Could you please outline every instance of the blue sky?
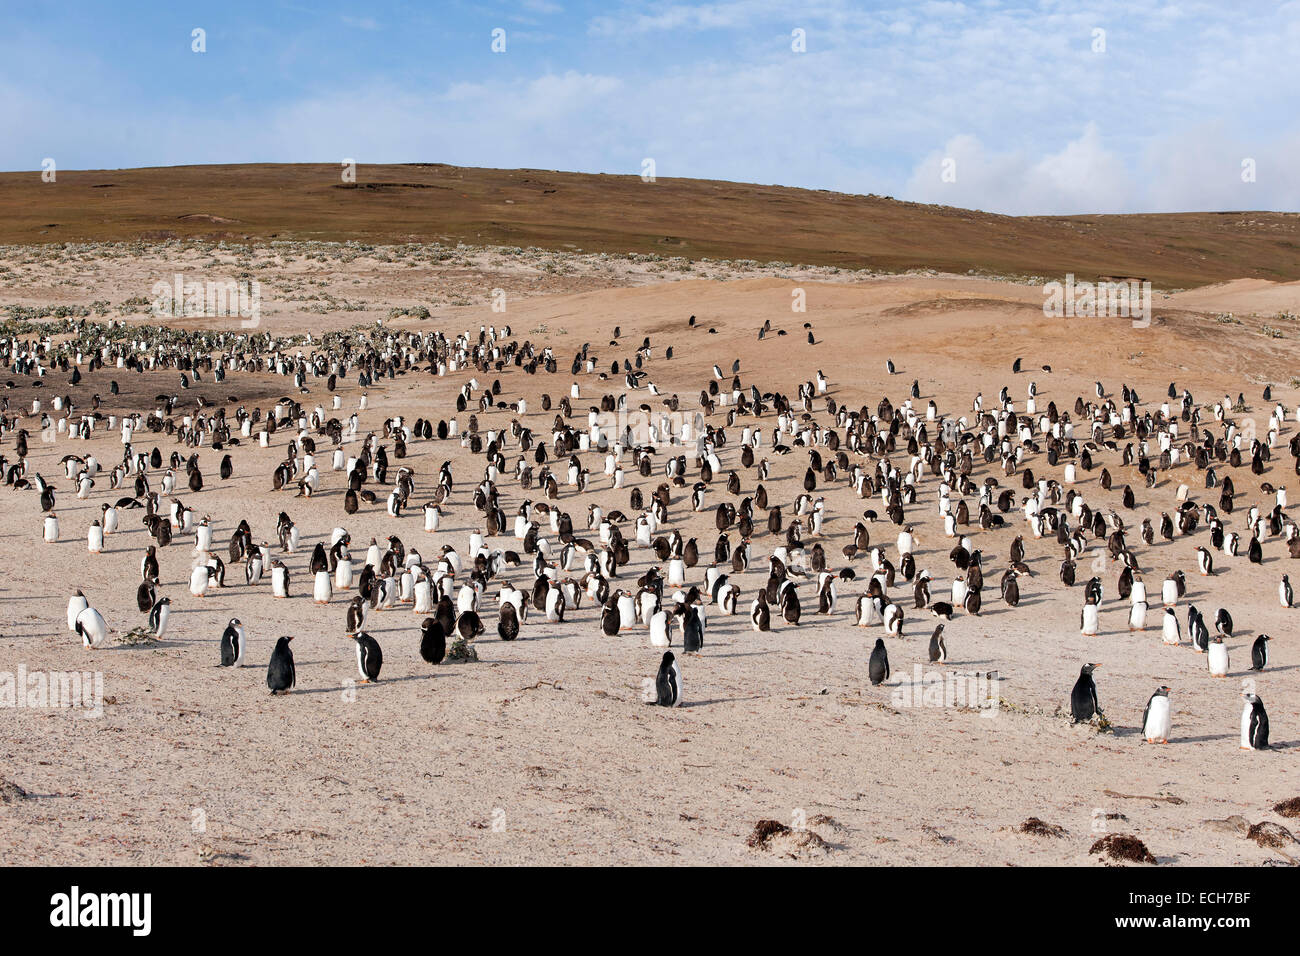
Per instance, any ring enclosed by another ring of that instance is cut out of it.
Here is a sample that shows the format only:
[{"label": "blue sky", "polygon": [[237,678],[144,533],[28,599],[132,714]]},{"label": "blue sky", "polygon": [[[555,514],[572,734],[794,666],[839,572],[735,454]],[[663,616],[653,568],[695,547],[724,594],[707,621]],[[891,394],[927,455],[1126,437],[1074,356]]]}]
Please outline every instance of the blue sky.
[{"label": "blue sky", "polygon": [[[0,0],[0,170],[37,170],[48,156],[62,169],[247,162],[427,162],[636,174],[649,156],[659,177],[688,176],[832,189],[1020,214],[1300,208],[1300,1],[1173,2],[1044,0],[894,3],[744,1],[703,4],[534,0],[510,4],[267,0],[184,3]],[[505,30],[506,52],[492,52],[492,30]],[[191,52],[195,28],[205,30],[206,53]],[[804,31],[806,52],[791,49],[794,30]],[[1255,181],[1242,181],[1245,161],[1251,161]]]}]

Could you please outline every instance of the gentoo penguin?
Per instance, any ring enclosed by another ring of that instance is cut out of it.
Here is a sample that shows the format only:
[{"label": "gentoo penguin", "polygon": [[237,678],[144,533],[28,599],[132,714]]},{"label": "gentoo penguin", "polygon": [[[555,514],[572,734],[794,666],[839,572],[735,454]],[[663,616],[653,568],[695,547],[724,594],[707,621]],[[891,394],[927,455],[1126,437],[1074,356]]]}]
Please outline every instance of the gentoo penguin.
[{"label": "gentoo penguin", "polygon": [[621,625],[621,615],[616,603],[610,603],[605,606],[601,614],[601,625],[602,633],[608,636],[615,636],[619,633]]},{"label": "gentoo penguin", "polygon": [[1168,695],[1171,688],[1162,685],[1151,696],[1144,711],[1142,723],[1144,739],[1149,743],[1160,743],[1167,744],[1171,726],[1171,709]]},{"label": "gentoo penguin", "polygon": [[315,573],[313,592],[313,596],[316,603],[321,604],[328,604],[332,597],[332,580],[329,571],[321,569]]},{"label": "gentoo penguin", "polygon": [[205,597],[209,586],[213,570],[207,564],[199,564],[192,569],[190,580],[190,593],[196,597]]},{"label": "gentoo penguin", "polygon": [[650,617],[649,623],[651,647],[667,647],[671,645],[672,627],[672,620],[673,616],[668,610],[656,610]]},{"label": "gentoo penguin", "polygon": [[683,635],[683,652],[698,654],[703,646],[704,630],[697,608],[688,604],[682,615],[683,619],[682,631]]},{"label": "gentoo penguin", "polygon": [[1241,735],[1240,748],[1244,750],[1265,750],[1269,748],[1269,722],[1262,700],[1252,693],[1246,691],[1243,695],[1244,705],[1241,720]]},{"label": "gentoo penguin", "polygon": [[889,679],[890,669],[886,647],[883,639],[877,638],[869,659],[869,678],[872,685],[877,686]]},{"label": "gentoo penguin", "polygon": [[446,634],[441,624],[433,617],[426,617],[422,623],[421,628],[420,657],[430,664],[439,664],[445,656],[446,650]]},{"label": "gentoo penguin", "polygon": [[1148,608],[1147,602],[1143,601],[1135,601],[1131,606],[1129,627],[1130,631],[1141,631],[1145,629],[1146,616]]},{"label": "gentoo penguin", "polygon": [[1281,605],[1284,608],[1291,608],[1294,602],[1293,590],[1288,575],[1283,574],[1280,584],[1278,592]]},{"label": "gentoo penguin", "polygon": [[1162,622],[1162,639],[1164,644],[1173,646],[1179,644],[1181,639],[1180,626],[1175,611],[1172,607],[1166,607]]},{"label": "gentoo penguin", "polygon": [[1213,559],[1212,554],[1209,550],[1202,546],[1198,546],[1197,550],[1198,571],[1203,576],[1208,576],[1213,574]]},{"label": "gentoo penguin", "polygon": [[1209,633],[1202,617],[1195,606],[1190,606],[1188,613],[1188,623],[1189,637],[1196,653],[1205,653],[1209,643]]},{"label": "gentoo penguin", "polygon": [[367,605],[364,598],[358,595],[349,603],[346,614],[346,633],[350,636],[354,635],[361,631],[364,625],[367,609]]},{"label": "gentoo penguin", "polygon": [[161,638],[167,629],[170,613],[170,597],[161,597],[151,608],[149,616],[149,626],[156,638]]},{"label": "gentoo penguin", "polygon": [[519,635],[519,622],[517,613],[513,603],[507,602],[501,605],[498,626],[498,635],[504,641],[514,641]]},{"label": "gentoo penguin", "polygon": [[76,621],[79,614],[89,606],[88,601],[81,590],[77,589],[69,600],[67,608],[67,619],[69,631],[76,633]]},{"label": "gentoo penguin", "polygon": [[1085,604],[1082,609],[1081,616],[1081,634],[1084,636],[1097,636],[1099,632],[1099,608],[1097,604],[1089,602]]},{"label": "gentoo penguin", "polygon": [[781,607],[784,620],[788,623],[798,625],[800,620],[801,612],[801,605],[796,591],[792,585],[782,591]]},{"label": "gentoo penguin", "polygon": [[657,706],[672,707],[680,706],[682,698],[682,681],[680,667],[671,651],[665,651],[656,678],[656,702]]},{"label": "gentoo penguin", "polygon": [[765,590],[759,589],[751,607],[751,622],[755,631],[763,632],[770,631],[771,614]]},{"label": "gentoo penguin", "polygon": [[946,644],[944,638],[944,634],[945,624],[941,622],[936,627],[931,637],[929,645],[929,663],[942,663],[946,662],[947,656]]},{"label": "gentoo penguin", "polygon": [[277,558],[271,562],[272,591],[274,598],[289,598],[289,574],[287,566]]},{"label": "gentoo penguin", "polygon": [[1232,637],[1234,626],[1230,613],[1224,608],[1220,608],[1216,614],[1216,631],[1223,636]]},{"label": "gentoo penguin", "polygon": [[1268,660],[1268,644],[1271,638],[1266,634],[1260,634],[1253,643],[1251,653],[1253,670],[1263,670],[1267,666]]},{"label": "gentoo penguin", "polygon": [[1071,708],[1072,720],[1076,723],[1089,721],[1093,716],[1101,714],[1093,672],[1101,664],[1093,663],[1085,663],[1081,668],[1080,674],[1071,692]]},{"label": "gentoo penguin", "polygon": [[231,618],[221,637],[220,652],[220,666],[227,667],[242,667],[246,645],[246,636],[245,631],[238,618]]},{"label": "gentoo penguin", "polygon": [[270,658],[267,674],[267,684],[273,696],[281,693],[288,694],[296,684],[296,674],[293,655],[289,645],[293,638],[289,636],[282,636],[278,640]]},{"label": "gentoo penguin", "polygon": [[367,633],[363,631],[359,631],[352,636],[355,642],[359,675],[361,679],[360,683],[366,684],[378,681],[382,663],[382,652],[377,641]]},{"label": "gentoo penguin", "polygon": [[1230,666],[1228,649],[1226,644],[1224,644],[1222,636],[1216,635],[1209,644],[1207,656],[1209,670],[1212,677],[1226,677]]},{"label": "gentoo penguin", "polygon": [[95,608],[88,606],[78,613],[74,627],[75,632],[83,638],[83,646],[92,649],[101,646],[107,635],[108,629],[105,620]]}]

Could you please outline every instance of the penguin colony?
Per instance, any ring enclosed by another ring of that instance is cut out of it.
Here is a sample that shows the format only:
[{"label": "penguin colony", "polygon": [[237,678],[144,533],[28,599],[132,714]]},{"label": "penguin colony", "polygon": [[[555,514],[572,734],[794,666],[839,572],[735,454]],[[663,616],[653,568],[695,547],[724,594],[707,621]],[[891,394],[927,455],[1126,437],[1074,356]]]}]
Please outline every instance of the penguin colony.
[{"label": "penguin colony", "polygon": [[[503,642],[526,638],[530,620],[635,636],[662,654],[647,702],[673,708],[683,703],[683,658],[708,653],[709,618],[747,614],[753,630],[802,629],[824,617],[882,630],[855,665],[873,686],[890,681],[889,647],[907,657],[906,619],[924,614],[940,619],[923,653],[930,665],[961,658],[960,624],[985,607],[987,547],[1006,551],[995,600],[1015,610],[1036,573],[1026,562],[1024,537],[1054,540],[1062,555],[1055,574],[1083,596],[1078,629],[1104,652],[1107,639],[1150,644],[1154,690],[1141,712],[1142,739],[1163,744],[1176,737],[1172,690],[1158,679],[1160,653],[1204,653],[1208,678],[1235,676],[1233,654],[1259,673],[1269,669],[1269,635],[1245,636],[1227,607],[1215,608],[1212,627],[1190,597],[1190,580],[1214,581],[1215,564],[1300,556],[1300,526],[1288,515],[1286,487],[1262,483],[1268,501],[1239,503],[1232,472],[1265,473],[1275,451],[1289,454],[1300,475],[1300,431],[1283,444],[1279,436],[1298,413],[1262,394],[1270,415],[1265,436],[1244,434],[1233,418],[1245,395],[1202,406],[1173,383],[1159,405],[1144,403],[1129,385],[1041,408],[1035,381],[1018,404],[1008,385],[988,404],[980,393],[961,411],[923,403],[917,379],[900,405],[888,396],[856,409],[840,403],[820,370],[787,395],[778,383],[746,381],[739,360],[717,366],[690,399],[662,395],[649,370],[673,356],[646,338],[634,349],[612,339],[618,357],[605,366],[589,343],[572,355],[568,388],[523,387],[563,379],[555,351],[491,326],[463,334],[384,331],[282,341],[264,334],[162,332],[124,339],[114,324],[83,323],[69,342],[6,340],[0,356],[18,374],[69,373],[78,386],[82,368],[178,373],[181,388],[250,371],[292,378],[297,392],[264,409],[188,406],[175,394],[159,394],[151,411],[105,416],[99,394],[82,410],[71,394],[15,411],[2,401],[0,470],[12,492],[30,492],[39,540],[54,545],[74,530],[59,523],[58,495],[100,503],[85,533],[91,560],[139,559],[138,611],[158,638],[168,629],[180,565],[189,564],[188,599],[266,587],[277,597],[340,606],[339,632],[353,643],[358,681],[379,682],[384,653],[366,626],[373,613],[413,611],[409,653],[437,665],[454,645],[494,631]],[[203,489],[237,473],[231,449],[254,444],[283,451],[268,485],[287,499],[274,528],[202,513]],[[460,377],[455,407],[411,422],[399,416],[374,420],[366,389],[407,374]],[[121,437],[119,461],[67,453],[61,489],[28,463],[34,424],[48,441],[76,441],[109,430]],[[67,627],[93,650],[133,614],[122,602],[77,590],[68,602]],[[403,463],[412,445],[456,443],[482,464],[475,474],[453,475],[450,461],[426,475]],[[913,509],[934,509],[951,544],[946,567],[919,568]],[[239,669],[264,635],[235,616],[213,640],[221,666]],[[1242,695],[1241,748],[1268,748],[1268,718],[1256,683]],[[297,683],[290,635],[276,637],[265,677],[271,695],[289,694]],[[1144,579],[1141,558],[1157,541],[1181,542],[1188,565],[1158,582]],[[304,543],[290,511],[329,505],[340,522],[326,542]],[[1091,661],[1068,696],[1072,719],[1085,722],[1103,714]],[[413,543],[391,534],[382,542],[350,531],[380,506],[392,518],[411,518]],[[672,525],[682,511],[715,514],[715,541],[687,538]],[[778,489],[770,474],[771,457],[794,455],[804,470],[799,490]],[[847,488],[867,505],[859,515],[830,515],[824,492]],[[1133,525],[1137,482],[1168,510]],[[344,415],[336,387],[351,374],[362,391],[357,410]],[[111,546],[131,526],[144,526],[151,543],[141,552]],[[439,528],[453,517],[474,527],[460,550]],[[1081,580],[1079,567],[1102,549],[1112,570]],[[659,482],[652,492],[623,486],[629,470]],[[574,519],[563,499],[578,495],[597,499]],[[1284,573],[1276,591],[1282,607],[1293,607],[1292,584]],[[650,565],[641,575],[628,574],[634,549]],[[308,398],[323,379],[330,409]]]}]

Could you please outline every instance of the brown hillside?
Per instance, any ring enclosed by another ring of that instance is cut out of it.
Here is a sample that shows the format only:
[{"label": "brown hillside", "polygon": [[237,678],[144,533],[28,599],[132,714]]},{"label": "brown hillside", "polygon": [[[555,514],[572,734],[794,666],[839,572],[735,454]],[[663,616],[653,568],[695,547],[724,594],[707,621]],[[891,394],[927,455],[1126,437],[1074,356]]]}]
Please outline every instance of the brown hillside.
[{"label": "brown hillside", "polygon": [[431,241],[534,246],[563,250],[656,253],[667,256],[749,259],[888,270],[918,268],[1020,275],[1144,276],[1166,287],[1190,287],[1232,278],[1300,279],[1300,213],[1241,212],[1057,217],[1011,217],[869,196],[704,180],[664,179],[648,184],[635,177],[532,170],[496,170],[423,164],[358,167],[357,184],[343,184],[339,167],[328,164],[268,164],[58,172],[57,183],[42,183],[39,172],[0,173],[0,244],[183,238],[358,240],[371,243]]}]

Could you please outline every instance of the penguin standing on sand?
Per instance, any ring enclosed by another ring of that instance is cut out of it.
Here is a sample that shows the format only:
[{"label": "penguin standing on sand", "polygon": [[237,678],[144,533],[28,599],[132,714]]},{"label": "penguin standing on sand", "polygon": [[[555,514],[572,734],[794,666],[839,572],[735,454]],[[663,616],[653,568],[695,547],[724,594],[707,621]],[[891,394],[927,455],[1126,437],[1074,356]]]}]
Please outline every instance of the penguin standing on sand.
[{"label": "penguin standing on sand", "polygon": [[1144,711],[1142,725],[1144,738],[1149,743],[1158,743],[1167,744],[1171,726],[1171,711],[1169,697],[1170,688],[1166,685],[1162,685],[1151,696]]},{"label": "penguin standing on sand", "polygon": [[1189,607],[1188,614],[1188,633],[1196,653],[1205,653],[1209,643],[1209,633],[1202,616],[1194,605]]},{"label": "penguin standing on sand", "polygon": [[155,638],[161,638],[167,630],[170,613],[170,598],[164,597],[158,600],[150,610],[149,619],[149,626]]},{"label": "penguin standing on sand", "polygon": [[267,683],[272,696],[290,693],[296,683],[296,672],[290,644],[293,638],[289,636],[282,636],[278,640],[270,659],[267,674]]},{"label": "penguin standing on sand", "polygon": [[350,601],[346,614],[346,633],[350,636],[360,632],[363,628],[368,608],[364,598],[359,595]]},{"label": "penguin standing on sand", "polygon": [[444,659],[446,652],[446,634],[441,624],[433,617],[426,617],[422,623],[421,628],[420,657],[429,664],[439,664]]},{"label": "penguin standing on sand", "polygon": [[1262,671],[1267,666],[1269,654],[1268,651],[1268,644],[1271,638],[1266,634],[1260,634],[1253,643],[1251,652],[1252,662],[1252,669]]},{"label": "penguin standing on sand", "polygon": [[1221,678],[1227,676],[1230,664],[1228,648],[1221,635],[1216,635],[1208,646],[1207,655],[1207,662],[1211,676]]},{"label": "penguin standing on sand", "polygon": [[1096,636],[1099,632],[1099,607],[1097,603],[1089,601],[1083,606],[1081,613],[1081,636]]},{"label": "penguin standing on sand", "polygon": [[947,652],[944,634],[945,624],[941,622],[936,627],[931,637],[929,645],[929,663],[945,663],[947,659]]},{"label": "penguin standing on sand", "polygon": [[361,683],[366,684],[378,681],[382,663],[382,652],[377,641],[367,633],[363,631],[359,631],[353,636],[356,646],[358,669],[361,679]]},{"label": "penguin standing on sand", "polygon": [[1279,597],[1282,608],[1291,608],[1294,603],[1294,596],[1292,586],[1287,575],[1284,574],[1279,585]]},{"label": "penguin standing on sand", "polygon": [[246,642],[246,633],[239,619],[233,617],[229,622],[221,637],[220,656],[220,667],[242,667],[245,654]]},{"label": "penguin standing on sand", "polygon": [[683,613],[683,652],[698,654],[703,646],[703,626],[696,607],[688,605]]},{"label": "penguin standing on sand", "polygon": [[93,649],[101,646],[107,635],[108,629],[105,620],[95,608],[88,606],[78,613],[75,623],[74,631],[82,637],[84,647]]},{"label": "penguin standing on sand", "polygon": [[1173,607],[1166,607],[1162,623],[1162,638],[1164,645],[1177,646],[1181,640],[1180,624]]},{"label": "penguin standing on sand", "polygon": [[1269,721],[1262,700],[1252,692],[1243,693],[1244,706],[1241,718],[1241,735],[1240,748],[1244,750],[1265,750],[1269,748]]},{"label": "penguin standing on sand", "polygon": [[657,706],[672,707],[680,706],[682,698],[682,681],[680,668],[672,651],[665,651],[656,678],[656,702]]},{"label": "penguin standing on sand", "polygon": [[869,660],[869,677],[872,685],[877,686],[890,678],[890,669],[886,647],[883,639],[877,638]]},{"label": "penguin standing on sand", "polygon": [[514,641],[519,635],[519,622],[517,612],[512,602],[506,602],[501,606],[498,627],[498,635],[504,641]]},{"label": "penguin standing on sand", "polygon": [[89,606],[88,601],[81,590],[77,589],[69,600],[67,610],[67,619],[69,631],[76,633],[76,621],[79,614]]},{"label": "penguin standing on sand", "polygon": [[1094,670],[1101,665],[1096,663],[1085,663],[1081,668],[1080,674],[1071,692],[1071,712],[1073,723],[1088,722],[1093,716],[1101,714],[1097,696],[1096,684],[1093,675]]}]

